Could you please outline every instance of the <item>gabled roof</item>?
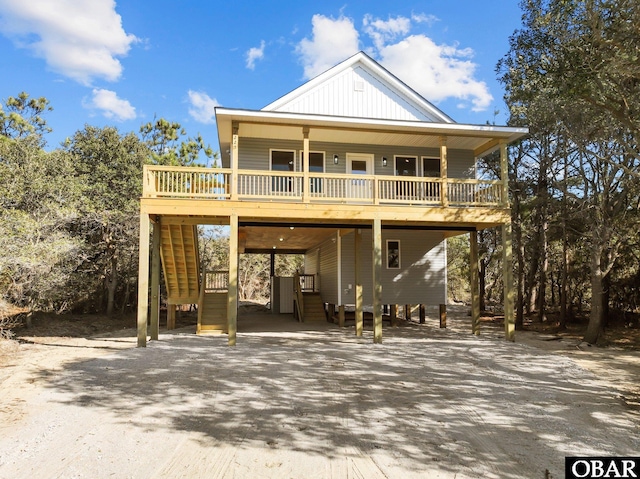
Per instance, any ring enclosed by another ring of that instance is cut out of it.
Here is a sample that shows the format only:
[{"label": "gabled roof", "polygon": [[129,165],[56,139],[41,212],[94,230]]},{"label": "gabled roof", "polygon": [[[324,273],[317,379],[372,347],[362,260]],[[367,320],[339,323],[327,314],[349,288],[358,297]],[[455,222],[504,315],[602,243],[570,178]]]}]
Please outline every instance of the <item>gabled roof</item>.
[{"label": "gabled roof", "polygon": [[406,121],[422,121],[442,123],[453,123],[452,119],[363,52],[359,52],[263,108],[262,111],[339,116],[355,118],[373,118]]}]

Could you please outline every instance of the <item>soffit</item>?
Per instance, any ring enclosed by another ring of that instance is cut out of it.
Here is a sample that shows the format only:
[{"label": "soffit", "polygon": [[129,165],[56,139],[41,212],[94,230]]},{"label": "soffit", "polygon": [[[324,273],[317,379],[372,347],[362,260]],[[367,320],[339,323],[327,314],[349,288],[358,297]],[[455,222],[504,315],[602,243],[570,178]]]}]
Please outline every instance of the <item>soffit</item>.
[{"label": "soffit", "polygon": [[217,108],[216,115],[222,158],[228,160],[233,124],[238,122],[240,138],[287,139],[298,139],[302,141],[304,127],[309,128],[309,141],[424,147],[436,147],[440,145],[440,139],[446,137],[447,148],[473,150],[477,156],[487,154],[501,141],[512,142],[528,133],[528,129],[502,126],[484,125],[470,125],[454,123],[442,123],[354,118],[247,110],[232,110]]}]

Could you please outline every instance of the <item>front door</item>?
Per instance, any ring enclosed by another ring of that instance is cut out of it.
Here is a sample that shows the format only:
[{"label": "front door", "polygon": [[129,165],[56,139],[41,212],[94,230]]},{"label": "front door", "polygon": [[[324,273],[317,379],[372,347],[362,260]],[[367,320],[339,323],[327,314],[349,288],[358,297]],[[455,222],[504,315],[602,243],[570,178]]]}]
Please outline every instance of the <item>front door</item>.
[{"label": "front door", "polygon": [[[373,164],[374,158],[372,154],[357,154],[347,153],[347,162],[348,174],[353,175],[359,175],[366,176],[373,175]],[[347,190],[349,199],[372,199],[373,180],[370,178],[360,180],[356,179],[349,180]]]}]

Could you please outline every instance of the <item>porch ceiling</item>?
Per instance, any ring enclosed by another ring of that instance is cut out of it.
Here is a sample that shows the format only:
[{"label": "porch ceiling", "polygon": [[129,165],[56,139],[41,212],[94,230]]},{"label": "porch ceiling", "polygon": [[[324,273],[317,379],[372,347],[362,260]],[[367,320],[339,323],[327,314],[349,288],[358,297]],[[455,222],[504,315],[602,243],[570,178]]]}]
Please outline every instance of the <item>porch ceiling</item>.
[{"label": "porch ceiling", "polygon": [[487,125],[470,125],[454,123],[436,123],[413,121],[397,121],[289,113],[216,108],[216,117],[223,164],[228,164],[233,122],[238,122],[240,137],[279,139],[303,138],[302,128],[306,126],[310,128],[309,137],[311,142],[316,141],[342,143],[352,143],[407,146],[428,148],[439,147],[441,137],[446,136],[448,148],[473,150],[476,156],[482,156],[493,150],[500,141],[512,142],[525,135],[529,129]]},{"label": "porch ceiling", "polygon": [[319,228],[297,227],[282,226],[278,227],[270,226],[241,226],[239,229],[239,236],[240,250],[246,252],[271,252],[280,253],[284,251],[288,253],[297,252],[302,253],[321,243],[336,233],[339,228]]}]

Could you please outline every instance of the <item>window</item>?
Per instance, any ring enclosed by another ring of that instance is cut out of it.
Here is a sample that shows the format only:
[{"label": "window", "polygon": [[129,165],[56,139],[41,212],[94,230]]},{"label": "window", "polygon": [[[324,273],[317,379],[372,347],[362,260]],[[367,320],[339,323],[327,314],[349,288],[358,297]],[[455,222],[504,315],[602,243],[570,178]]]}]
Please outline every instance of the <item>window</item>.
[{"label": "window", "polygon": [[416,157],[411,157],[395,156],[395,176],[417,176],[416,163]]},{"label": "window", "polygon": [[[294,172],[295,155],[295,151],[272,150],[270,151],[271,161],[271,170],[281,172]],[[277,193],[289,193],[293,191],[293,183],[294,179],[290,176],[274,176],[271,180],[271,184],[272,192]]]},{"label": "window", "polygon": [[[395,175],[405,177],[417,177],[417,158],[415,157],[395,156]],[[396,180],[396,199],[401,199],[407,201],[411,201],[415,199],[416,193],[416,184],[415,180]]]},{"label": "window", "polygon": [[423,165],[423,177],[434,177],[439,178],[441,174],[440,171],[440,158],[434,158],[422,157]]},{"label": "window", "polygon": [[386,240],[387,254],[387,269],[400,269],[401,262],[400,261],[400,240]]},{"label": "window", "polygon": [[294,171],[294,160],[295,152],[293,151],[271,150],[271,171]]}]

